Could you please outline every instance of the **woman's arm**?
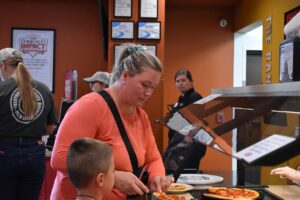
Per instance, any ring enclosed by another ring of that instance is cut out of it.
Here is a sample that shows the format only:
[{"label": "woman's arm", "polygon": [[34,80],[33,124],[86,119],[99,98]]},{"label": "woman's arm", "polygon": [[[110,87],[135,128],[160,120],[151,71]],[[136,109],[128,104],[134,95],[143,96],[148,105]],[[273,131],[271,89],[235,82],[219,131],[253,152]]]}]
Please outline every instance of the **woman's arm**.
[{"label": "woman's arm", "polygon": [[174,181],[174,177],[165,176],[165,170],[162,159],[161,155],[157,147],[154,135],[149,121],[147,117],[146,133],[147,131],[147,141],[146,162],[147,170],[149,173],[149,186],[151,191],[157,191],[159,192],[166,191],[169,187]]},{"label": "woman's arm", "polygon": [[54,123],[52,124],[47,125],[47,129],[45,133],[43,134],[47,135],[51,135],[57,127],[58,126]]},{"label": "woman's arm", "polygon": [[69,109],[64,118],[60,126],[56,137],[54,146],[51,158],[51,165],[53,169],[62,171],[66,172],[66,160],[67,154],[69,147],[74,140],[84,137],[94,138],[97,133],[101,119],[100,112],[101,114],[101,108],[98,102],[96,102],[94,98],[84,97],[83,98],[74,103]]},{"label": "woman's arm", "polygon": [[133,173],[129,172],[119,171],[115,171],[114,182],[115,183],[114,187],[119,190],[123,192],[128,195],[135,195],[137,194],[142,195],[149,192],[149,190]]}]

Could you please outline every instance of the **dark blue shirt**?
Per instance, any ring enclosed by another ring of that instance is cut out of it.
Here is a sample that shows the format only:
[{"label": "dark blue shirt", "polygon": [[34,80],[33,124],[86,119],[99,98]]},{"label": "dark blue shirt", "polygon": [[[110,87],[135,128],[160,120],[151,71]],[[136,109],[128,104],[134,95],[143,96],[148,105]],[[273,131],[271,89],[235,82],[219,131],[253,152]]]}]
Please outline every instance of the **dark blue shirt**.
[{"label": "dark blue shirt", "polygon": [[[163,155],[163,158],[167,174],[175,173],[176,168],[182,167],[184,169],[188,168],[191,169],[198,169],[201,159],[205,154],[207,146],[199,143],[187,144],[184,141],[185,136],[175,131],[170,129],[168,134],[169,140],[167,148]],[[171,107],[170,115],[176,112],[180,109],[189,105],[203,98],[202,96],[192,88],[184,95],[178,98],[178,102]],[[184,165],[182,166],[179,165]]]}]

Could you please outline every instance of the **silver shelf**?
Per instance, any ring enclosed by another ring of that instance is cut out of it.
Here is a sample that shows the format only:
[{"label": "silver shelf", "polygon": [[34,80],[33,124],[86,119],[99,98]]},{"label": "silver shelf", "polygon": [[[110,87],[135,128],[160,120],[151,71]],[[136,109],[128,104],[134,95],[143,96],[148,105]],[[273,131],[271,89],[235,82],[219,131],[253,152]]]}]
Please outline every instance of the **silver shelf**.
[{"label": "silver shelf", "polygon": [[212,94],[222,94],[222,97],[270,97],[287,96],[300,97],[300,82],[289,82],[287,83],[282,83],[272,84],[260,85],[248,86],[238,87],[228,88],[212,89]]},{"label": "silver shelf", "polygon": [[[242,131],[238,132],[238,135],[244,133],[261,134],[261,132],[254,129],[245,130],[251,126],[258,120],[266,126],[270,125],[283,126],[290,126],[290,131],[294,130],[296,125],[292,123],[281,124],[279,123],[272,123],[262,120],[271,119],[271,115],[283,116],[287,118],[287,113],[292,113],[300,116],[300,82],[290,82],[288,83],[284,83],[238,87],[231,88],[213,89],[211,94],[220,94],[220,96],[214,95],[202,102],[189,105],[184,109],[188,110],[191,115],[204,122],[208,118],[215,115],[223,109],[232,108],[240,108],[236,110],[234,118],[230,118],[221,123],[208,123],[207,131],[211,130],[218,135],[221,136],[236,128],[239,128],[246,131]],[[299,154],[300,152],[300,137],[294,142],[280,149],[250,164],[260,166],[264,165],[269,166],[276,165]],[[249,139],[249,135],[245,135],[236,141],[241,143],[242,139],[246,140]],[[289,135],[286,130],[278,128],[282,131],[284,131],[279,133]],[[258,141],[263,138],[262,135],[256,135]],[[279,114],[274,112],[282,112]],[[278,119],[283,121],[285,119]]]},{"label": "silver shelf", "polygon": [[212,94],[222,94],[217,100],[221,100],[226,102],[230,102],[232,107],[253,108],[257,107],[257,105],[264,104],[276,104],[272,110],[287,112],[300,112],[300,82],[290,82],[286,83],[281,83],[273,84],[259,85],[239,87],[228,88],[214,89],[212,90]]}]

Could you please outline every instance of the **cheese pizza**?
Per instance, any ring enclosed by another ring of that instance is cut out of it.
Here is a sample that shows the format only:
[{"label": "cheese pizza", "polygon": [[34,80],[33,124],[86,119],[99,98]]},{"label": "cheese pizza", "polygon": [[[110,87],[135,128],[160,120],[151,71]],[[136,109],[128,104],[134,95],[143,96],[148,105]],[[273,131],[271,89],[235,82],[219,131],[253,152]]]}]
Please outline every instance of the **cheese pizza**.
[{"label": "cheese pizza", "polygon": [[179,190],[186,190],[187,188],[187,186],[183,184],[171,184],[169,188],[167,189],[170,190],[176,190],[174,191]]},{"label": "cheese pizza", "polygon": [[156,199],[161,200],[185,200],[187,199],[183,196],[174,195],[170,194],[167,194],[163,192],[154,192],[153,195],[154,195]]},{"label": "cheese pizza", "polygon": [[210,187],[212,188],[208,188],[208,193],[204,193],[204,196],[217,199],[232,200],[254,200],[258,198],[259,197],[259,193],[257,191],[248,189],[240,188],[234,188],[216,187]]}]

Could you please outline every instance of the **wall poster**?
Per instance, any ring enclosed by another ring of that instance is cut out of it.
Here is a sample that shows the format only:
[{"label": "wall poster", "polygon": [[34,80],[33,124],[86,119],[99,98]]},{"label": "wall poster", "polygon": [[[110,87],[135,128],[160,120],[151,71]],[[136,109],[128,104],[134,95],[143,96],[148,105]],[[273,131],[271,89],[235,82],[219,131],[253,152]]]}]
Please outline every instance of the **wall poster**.
[{"label": "wall poster", "polygon": [[54,92],[54,81],[55,49],[55,29],[42,29],[20,28],[12,28],[12,47],[21,51],[23,54],[24,63],[31,74],[33,79],[41,82],[48,86],[51,92]]}]

